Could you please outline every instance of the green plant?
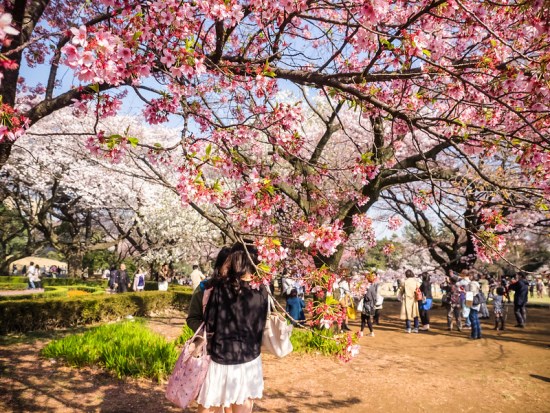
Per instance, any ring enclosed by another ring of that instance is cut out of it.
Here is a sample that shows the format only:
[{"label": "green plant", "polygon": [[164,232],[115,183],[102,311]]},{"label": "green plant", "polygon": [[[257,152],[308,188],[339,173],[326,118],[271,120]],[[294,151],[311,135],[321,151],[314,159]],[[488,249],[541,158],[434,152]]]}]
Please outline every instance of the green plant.
[{"label": "green plant", "polygon": [[[0,301],[0,334],[5,334],[11,332],[24,332],[44,330],[59,328],[71,328],[97,322],[106,322],[120,319],[128,315],[139,316],[146,316],[172,308],[183,310],[189,305],[191,294],[187,292],[173,292],[151,291],[147,292],[105,295],[107,294],[96,295],[95,293],[85,297],[57,297],[46,299],[34,299],[22,298],[14,300],[7,296],[5,301]],[[67,294],[67,287],[47,287],[61,289],[55,293]]]},{"label": "green plant", "polygon": [[72,335],[50,343],[41,351],[44,357],[64,359],[69,365],[77,367],[98,365],[106,369],[119,378],[129,376],[150,378],[160,381],[169,375],[178,357],[178,352],[173,343],[169,343],[161,336],[150,331],[145,325],[143,321],[135,320],[115,324],[105,325],[92,329],[82,334]]},{"label": "green plant", "polygon": [[306,329],[301,329],[295,328],[292,333],[291,340],[295,352],[306,353],[319,352],[324,355],[336,355],[340,353],[342,349],[341,344],[335,339],[335,335],[333,331],[324,329],[320,330],[316,329],[313,331]]},{"label": "green plant", "polygon": [[181,346],[182,345],[194,335],[194,332],[187,324],[183,326],[182,330],[182,334],[174,341],[175,345]]}]

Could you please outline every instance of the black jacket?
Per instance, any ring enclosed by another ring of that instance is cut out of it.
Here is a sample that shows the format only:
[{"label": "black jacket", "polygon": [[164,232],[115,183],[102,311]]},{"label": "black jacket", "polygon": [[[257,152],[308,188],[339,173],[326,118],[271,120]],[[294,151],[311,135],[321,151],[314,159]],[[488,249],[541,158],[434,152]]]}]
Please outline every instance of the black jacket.
[{"label": "black jacket", "polygon": [[232,287],[224,283],[214,286],[205,311],[206,329],[208,340],[207,349],[212,360],[219,364],[227,365],[242,364],[253,360],[259,356],[263,331],[266,324],[268,295],[267,291],[263,286],[258,289],[251,288],[247,282],[241,282],[240,292],[236,293]]},{"label": "black jacket", "polygon": [[514,305],[520,306],[524,306],[528,301],[528,294],[529,284],[525,279],[521,279],[516,282],[512,284],[510,284],[509,289],[515,292],[514,297]]}]

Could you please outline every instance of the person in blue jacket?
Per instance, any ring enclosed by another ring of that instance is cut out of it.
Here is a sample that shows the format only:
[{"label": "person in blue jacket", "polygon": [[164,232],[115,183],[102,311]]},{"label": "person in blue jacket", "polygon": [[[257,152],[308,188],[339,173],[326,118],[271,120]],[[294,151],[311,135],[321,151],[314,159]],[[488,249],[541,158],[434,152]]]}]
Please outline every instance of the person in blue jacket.
[{"label": "person in blue jacket", "polygon": [[300,297],[298,297],[297,290],[296,288],[293,288],[290,293],[287,299],[286,304],[286,311],[291,318],[290,322],[294,325],[300,324],[305,320],[305,316],[304,312],[305,304],[304,300]]}]

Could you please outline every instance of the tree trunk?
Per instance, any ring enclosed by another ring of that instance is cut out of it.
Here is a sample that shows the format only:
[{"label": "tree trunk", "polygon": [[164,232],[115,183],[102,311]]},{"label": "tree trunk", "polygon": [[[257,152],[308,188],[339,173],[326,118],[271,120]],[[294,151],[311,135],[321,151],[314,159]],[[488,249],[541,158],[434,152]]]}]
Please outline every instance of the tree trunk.
[{"label": "tree trunk", "polygon": [[68,276],[71,278],[81,278],[83,273],[83,267],[82,262],[83,264],[84,253],[80,249],[76,251],[71,251],[65,254],[67,259],[68,267]]}]

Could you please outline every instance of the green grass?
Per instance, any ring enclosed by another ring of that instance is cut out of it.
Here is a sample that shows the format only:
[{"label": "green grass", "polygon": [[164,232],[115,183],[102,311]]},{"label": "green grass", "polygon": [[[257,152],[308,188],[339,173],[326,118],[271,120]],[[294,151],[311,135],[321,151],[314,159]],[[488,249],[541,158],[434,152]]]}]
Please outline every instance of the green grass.
[{"label": "green grass", "polygon": [[182,333],[175,341],[175,345],[179,346],[183,346],[187,340],[189,340],[194,334],[193,330],[192,330],[187,324],[183,326]]},{"label": "green grass", "polygon": [[149,330],[141,320],[131,322],[127,321],[121,323],[105,325],[91,329],[85,333],[68,336],[51,342],[41,352],[43,357],[63,359],[67,364],[75,367],[92,366],[101,366],[119,378],[130,376],[148,378],[160,381],[167,377],[171,372],[179,354],[174,343],[167,342],[164,337]]}]

